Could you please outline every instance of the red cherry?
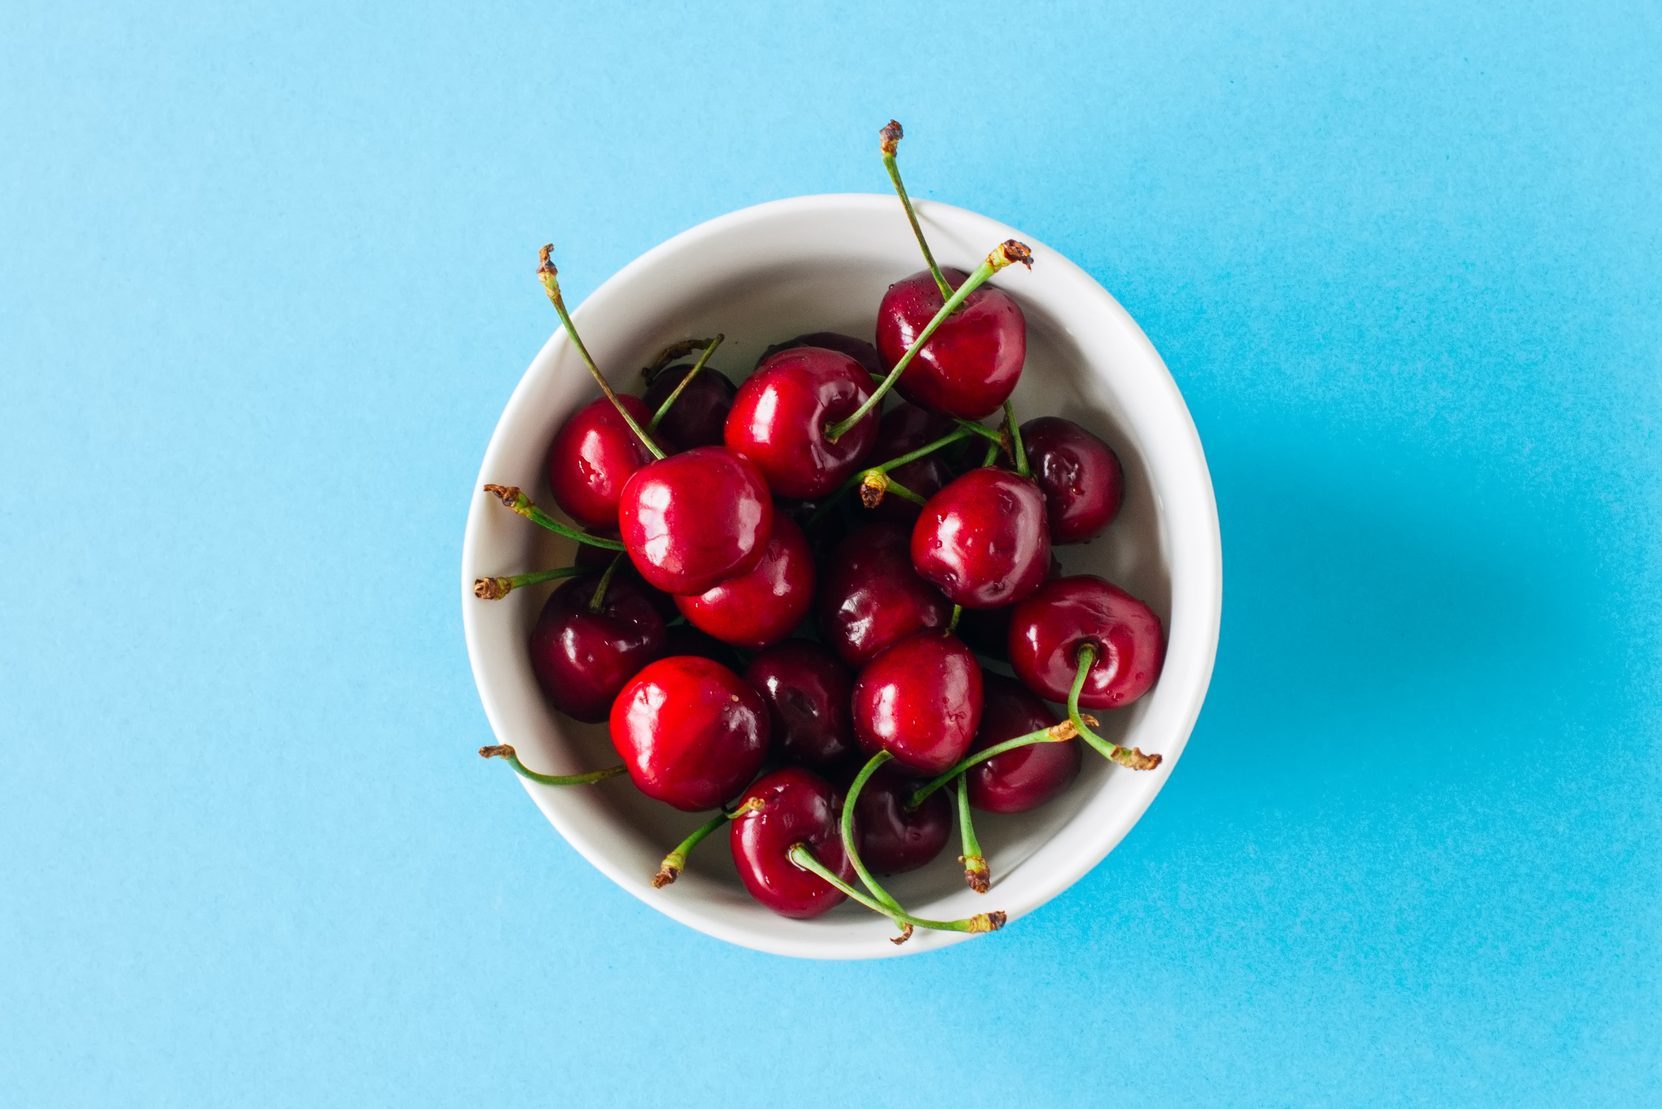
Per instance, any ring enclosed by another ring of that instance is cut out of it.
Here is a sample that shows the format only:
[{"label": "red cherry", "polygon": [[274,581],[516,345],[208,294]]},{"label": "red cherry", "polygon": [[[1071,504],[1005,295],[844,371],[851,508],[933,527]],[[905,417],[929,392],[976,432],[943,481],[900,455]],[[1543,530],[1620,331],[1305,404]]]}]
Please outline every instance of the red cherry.
[{"label": "red cherry", "polygon": [[[656,433],[683,449],[720,445],[723,440],[723,428],[738,388],[722,373],[706,366],[681,393],[658,425]],[[645,391],[644,404],[649,413],[656,413],[691,369],[692,364],[676,364],[654,372]]]},{"label": "red cherry", "polygon": [[824,348],[853,357],[872,377],[882,377],[887,371],[876,348],[869,342],[845,334],[833,332],[816,332],[803,335],[768,347],[758,361],[758,366],[781,351],[807,346]]},{"label": "red cherry", "polygon": [[953,823],[953,813],[947,790],[936,790],[915,809],[907,808],[909,799],[922,783],[889,763],[879,769],[862,789],[855,806],[855,829],[861,858],[872,871],[879,874],[896,874],[919,869],[937,857],[950,839]]},{"label": "red cherry", "polygon": [[[551,491],[558,506],[586,529],[609,529],[617,527],[618,505],[625,482],[637,471],[654,460],[651,451],[627,425],[609,400],[602,397],[582,407],[561,426],[550,446],[546,461],[546,473]],[[644,428],[651,414],[640,398],[626,395],[617,399]]]},{"label": "red cherry", "polygon": [[852,415],[872,393],[872,378],[853,358],[824,348],[802,347],[783,351],[764,361],[739,390],[725,425],[725,444],[756,464],[777,496],[800,499],[817,498],[835,490],[867,456],[877,435],[877,416],[868,413],[834,441],[827,434],[828,427]]},{"label": "red cherry", "polygon": [[[951,419],[910,404],[901,403],[883,415],[871,456],[873,462],[878,463],[898,457],[939,439],[952,431],[955,426]],[[905,488],[927,499],[944,487],[955,475],[950,459],[955,452],[952,446],[890,470],[889,476]],[[899,496],[886,496],[872,512],[876,518],[908,523],[916,519],[919,507]]]},{"label": "red cherry", "polygon": [[773,522],[773,504],[767,487],[755,465],[722,447],[701,447],[641,467],[624,485],[617,515],[618,530],[634,565],[649,585],[675,595],[698,595],[727,578],[751,569],[761,559]]},{"label": "red cherry", "polygon": [[1061,544],[1087,541],[1101,533],[1118,514],[1124,495],[1124,473],[1117,455],[1106,443],[1074,422],[1060,417],[1042,417],[1024,423],[1020,429],[1032,475],[1045,497],[1051,542]]},{"label": "red cherry", "polygon": [[910,538],[911,559],[920,576],[937,587],[951,601],[968,609],[992,608],[1023,600],[1043,582],[1051,561],[1044,498],[1035,482],[1010,472],[987,467],[974,470],[951,482],[924,505]]},{"label": "red cherry", "polygon": [[807,640],[790,640],[759,652],[744,671],[744,677],[761,695],[770,712],[772,739],[778,755],[786,760],[818,766],[828,766],[854,753],[855,745],[850,708],[853,676],[829,649]]},{"label": "red cherry", "polygon": [[733,798],[762,766],[769,740],[769,724],[763,699],[733,671],[706,658],[675,655],[650,664],[625,685],[612,706],[609,723],[611,739],[637,788],[648,796],[687,811],[712,809]]},{"label": "red cherry", "polygon": [[849,666],[862,667],[891,644],[918,631],[946,627],[952,606],[912,568],[907,532],[903,526],[878,523],[858,529],[834,549],[825,567],[817,608],[818,625],[821,636]]},{"label": "red cherry", "polygon": [[845,895],[822,879],[789,860],[790,849],[803,843],[821,863],[848,883],[854,880],[854,870],[842,846],[838,823],[841,797],[827,781],[804,769],[788,768],[765,775],[747,791],[741,805],[759,801],[759,807],[742,813],[731,822],[730,843],[739,877],[754,900],[783,916],[805,919],[821,915],[845,899]]},{"label": "red cherry", "polygon": [[588,608],[598,582],[597,576],[569,580],[550,593],[529,638],[531,666],[546,697],[554,708],[582,722],[595,723],[605,720],[615,697],[629,679],[664,652],[666,637],[665,624],[644,586],[632,580],[615,578],[609,584],[597,613]]},{"label": "red cherry", "polygon": [[931,777],[948,769],[966,754],[980,721],[982,702],[982,675],[972,653],[955,637],[937,632],[921,632],[890,646],[861,671],[855,683],[853,702],[854,730],[862,748],[871,753],[887,749],[898,764],[917,774]]},{"label": "red cherry", "polygon": [[698,596],[677,596],[674,602],[689,623],[724,642],[751,650],[765,647],[789,636],[805,618],[813,600],[815,577],[813,557],[801,530],[785,514],[775,513],[771,535],[760,560],[748,571],[728,578]]},{"label": "red cherry", "polygon": [[[980,419],[996,411],[1013,392],[1021,374],[1026,352],[1026,320],[1013,299],[1001,290],[985,284],[970,295],[925,344],[895,387],[905,398],[924,407],[963,419]],[[877,346],[887,368],[896,364],[946,302],[927,268],[891,285],[882,300],[877,317]],[[949,267],[941,272],[955,291],[970,275]]]},{"label": "red cherry", "polygon": [[[1081,770],[1081,740],[1032,744],[997,755],[970,768],[964,776],[972,806],[995,813],[1020,813],[1038,807],[1064,792]],[[1054,725],[1059,716],[1017,681],[990,672],[984,676],[983,718],[971,751],[983,750],[998,743]]]},{"label": "red cherry", "polygon": [[1048,581],[1014,610],[1009,636],[1010,662],[1018,677],[1034,692],[1052,701],[1065,701],[1077,676],[1079,647],[1090,643],[1098,654],[1089,671],[1078,703],[1083,707],[1102,709],[1122,707],[1142,696],[1157,680],[1163,663],[1165,640],[1159,619],[1146,604],[1099,577],[1082,575]]}]

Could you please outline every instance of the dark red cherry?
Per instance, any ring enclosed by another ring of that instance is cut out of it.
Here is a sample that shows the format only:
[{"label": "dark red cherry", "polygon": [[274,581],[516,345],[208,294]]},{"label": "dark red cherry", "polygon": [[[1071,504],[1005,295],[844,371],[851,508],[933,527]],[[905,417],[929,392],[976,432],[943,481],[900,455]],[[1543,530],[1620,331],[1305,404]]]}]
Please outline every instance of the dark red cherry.
[{"label": "dark red cherry", "polygon": [[853,675],[827,647],[805,640],[790,640],[757,653],[744,672],[745,679],[758,691],[769,708],[774,749],[786,761],[826,767],[854,754],[855,748],[850,707]]},{"label": "dark red cherry", "polygon": [[1036,590],[1048,572],[1051,556],[1043,496],[1035,482],[1008,471],[987,467],[973,470],[951,482],[923,506],[910,538],[911,559],[920,576],[938,588],[947,599],[968,609],[991,608],[1018,602]]},{"label": "dark red cherry", "polygon": [[874,377],[883,377],[889,368],[883,364],[875,346],[869,342],[845,334],[833,332],[818,332],[801,335],[791,340],[769,346],[758,361],[758,365],[782,351],[804,346],[819,347],[839,352],[853,358]]},{"label": "dark red cherry", "polygon": [[808,499],[824,496],[837,488],[869,454],[877,432],[878,418],[870,412],[833,442],[826,429],[853,414],[872,393],[871,376],[851,357],[825,348],[801,347],[783,351],[764,361],[738,391],[725,425],[724,439],[728,448],[755,462],[775,494],[785,498]]},{"label": "dark red cherry", "polygon": [[[870,461],[876,464],[898,457],[936,440],[952,431],[955,425],[951,419],[910,404],[901,403],[883,415]],[[955,452],[949,447],[891,470],[889,476],[909,490],[925,498],[931,497],[948,483],[955,473],[950,461]],[[919,507],[900,497],[887,495],[872,513],[877,518],[909,523],[917,518]]]},{"label": "dark red cherry", "polygon": [[[970,295],[954,313],[943,322],[907,368],[895,387],[907,400],[933,410],[966,419],[980,419],[996,411],[1013,392],[1021,374],[1026,352],[1025,318],[1012,297],[997,288],[985,284]],[[931,273],[925,269],[891,285],[882,300],[877,317],[877,346],[886,368],[893,367],[945,304]],[[956,290],[969,276],[962,271],[950,268],[941,270],[949,285]]]},{"label": "dark red cherry", "polygon": [[[995,813],[1020,813],[1038,807],[1064,792],[1080,772],[1082,741],[1032,743],[974,765],[964,776],[972,806]],[[1062,718],[1016,680],[990,673],[984,675],[983,714],[971,751],[978,751],[1010,739],[1055,725]]]},{"label": "dark red cherry", "polygon": [[[723,440],[723,429],[737,390],[731,379],[707,365],[680,394],[655,431],[681,449],[720,445]],[[676,364],[652,373],[643,400],[649,413],[656,413],[692,368],[692,364]]]},{"label": "dark red cherry", "polygon": [[1101,533],[1119,512],[1124,494],[1123,470],[1116,454],[1105,442],[1072,421],[1058,417],[1041,417],[1022,424],[1021,434],[1033,478],[1045,495],[1051,542],[1058,544],[1084,542]]},{"label": "dark red cherry", "polygon": [[[625,483],[635,472],[653,461],[653,455],[628,426],[608,399],[600,397],[579,409],[559,429],[549,447],[545,469],[552,494],[559,507],[585,528],[609,530],[617,526],[619,500]],[[618,397],[621,403],[644,428],[651,414],[640,398],[626,395]]]},{"label": "dark red cherry", "polygon": [[735,797],[759,770],[766,755],[770,735],[767,711],[760,696],[733,671],[704,657],[674,656],[652,662],[623,687],[610,711],[610,737],[637,788],[650,797],[689,812],[714,808]]},{"label": "dark red cherry", "polygon": [[785,639],[803,622],[813,601],[815,578],[814,559],[800,528],[782,513],[775,513],[771,535],[760,561],[748,571],[728,578],[698,596],[677,596],[674,602],[690,624],[724,642],[748,649],[762,648]]},{"label": "dark red cherry", "polygon": [[531,666],[552,707],[582,722],[595,723],[606,720],[614,698],[630,678],[663,653],[667,641],[664,621],[642,583],[615,577],[609,584],[597,613],[588,609],[599,579],[595,576],[567,580],[549,596],[532,631],[529,642]]},{"label": "dark red cherry", "polygon": [[736,868],[745,888],[757,902],[784,916],[803,919],[818,916],[844,900],[845,895],[818,876],[797,866],[789,857],[790,849],[804,843],[820,863],[847,882],[854,881],[854,870],[842,846],[839,828],[841,797],[831,785],[816,774],[800,768],[787,768],[765,775],[747,791],[741,803],[759,801],[759,806],[738,816],[731,822],[730,843]]},{"label": "dark red cherry", "polygon": [[924,782],[887,763],[868,780],[856,802],[854,826],[861,858],[875,874],[896,874],[918,869],[932,861],[948,843],[954,823],[949,789],[936,790],[915,809],[906,808],[910,796]]},{"label": "dark red cherry", "polygon": [[760,561],[773,526],[773,503],[761,474],[751,462],[721,447],[700,447],[642,466],[624,485],[616,522],[632,563],[650,586],[677,595],[700,594],[727,578],[746,571]]},{"label": "dark red cherry", "polygon": [[865,751],[889,750],[897,764],[918,775],[932,776],[943,772],[965,755],[979,725],[982,703],[982,674],[969,649],[951,635],[932,631],[918,633],[887,648],[860,672],[854,687],[853,713],[856,736]]},{"label": "dark red cherry", "polygon": [[947,627],[952,605],[916,573],[910,560],[908,531],[901,525],[876,523],[859,528],[834,549],[822,571],[817,613],[820,636],[853,668],[863,666],[891,644],[918,631]]},{"label": "dark red cherry", "polygon": [[1078,703],[1083,707],[1102,709],[1117,708],[1137,700],[1156,682],[1163,663],[1166,642],[1158,616],[1144,603],[1098,576],[1082,575],[1051,580],[1014,609],[1009,637],[1011,667],[1030,690],[1052,701],[1066,701],[1077,673],[1079,646],[1089,643],[1097,649],[1097,657],[1090,669]]}]

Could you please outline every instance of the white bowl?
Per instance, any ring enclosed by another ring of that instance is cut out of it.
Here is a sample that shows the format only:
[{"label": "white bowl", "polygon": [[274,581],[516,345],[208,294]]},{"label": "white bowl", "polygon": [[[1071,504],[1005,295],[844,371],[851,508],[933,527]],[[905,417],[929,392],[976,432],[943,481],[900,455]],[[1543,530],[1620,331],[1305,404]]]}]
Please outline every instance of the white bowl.
[{"label": "white bowl", "polygon": [[[1034,268],[1005,270],[996,281],[1022,305],[1028,323],[1028,360],[1015,400],[1018,419],[1052,413],[1071,417],[1108,440],[1124,463],[1128,488],[1124,510],[1102,539],[1058,550],[1067,571],[1100,573],[1143,599],[1163,618],[1170,644],[1156,688],[1129,709],[1102,714],[1107,735],[1166,757],[1155,772],[1127,772],[1086,751],[1084,772],[1066,795],[1032,814],[982,817],[976,823],[994,875],[991,893],[979,896],[965,888],[951,848],[932,867],[893,879],[890,890],[918,915],[946,920],[1002,908],[1011,922],[1066,890],[1119,844],[1171,775],[1200,710],[1213,666],[1221,613],[1221,549],[1213,490],[1198,435],[1175,383],[1138,325],[1090,275],[1025,234],[967,210],[924,201],[918,212],[940,263],[971,270],[997,242],[1016,237],[1033,247]],[[616,386],[639,392],[638,369],[669,341],[721,331],[728,337],[713,364],[741,378],[766,346],[806,331],[837,330],[870,339],[878,303],[889,283],[922,267],[899,203],[889,195],[820,195],[762,204],[703,223],[644,254],[599,287],[574,313],[582,337]],[[527,662],[526,638],[550,586],[516,591],[503,601],[481,602],[471,594],[474,578],[568,564],[571,546],[502,508],[478,488],[485,482],[519,485],[547,505],[543,455],[558,425],[596,392],[563,331],[556,331],[531,362],[495,429],[474,487],[463,545],[461,592],[466,643],[484,708],[498,742],[514,744],[529,767],[569,773],[617,762],[603,726],[575,725],[547,708]],[[665,914],[712,936],[763,951],[813,958],[870,958],[926,952],[968,937],[921,930],[905,945],[893,946],[891,923],[852,903],[806,923],[779,917],[750,900],[737,881],[724,833],[706,840],[677,884],[657,891],[649,883],[663,854],[702,818],[650,802],[621,779],[585,788],[524,787],[565,840],[618,885]],[[506,785],[513,775],[499,766],[478,768]],[[528,274],[525,296],[542,296]]]}]

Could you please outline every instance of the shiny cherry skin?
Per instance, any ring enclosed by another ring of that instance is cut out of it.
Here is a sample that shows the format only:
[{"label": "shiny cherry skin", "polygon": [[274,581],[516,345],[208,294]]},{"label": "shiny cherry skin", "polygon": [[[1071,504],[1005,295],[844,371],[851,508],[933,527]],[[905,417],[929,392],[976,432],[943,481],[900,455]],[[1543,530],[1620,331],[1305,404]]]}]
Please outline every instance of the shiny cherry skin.
[{"label": "shiny cherry skin", "polygon": [[854,870],[843,848],[839,830],[841,796],[828,781],[803,768],[787,768],[772,772],[757,781],[745,794],[743,802],[760,801],[760,807],[743,813],[730,823],[730,844],[736,868],[745,888],[757,902],[783,916],[805,919],[821,915],[844,900],[845,895],[820,877],[799,867],[788,856],[795,845],[804,843],[820,863],[847,882],[854,882]]},{"label": "shiny cherry skin", "polygon": [[623,486],[616,524],[632,563],[648,585],[674,595],[696,595],[737,574],[745,573],[761,559],[772,530],[774,512],[770,492],[760,472],[747,460],[721,447],[700,447],[656,461],[636,471]]},{"label": "shiny cherry skin", "polygon": [[968,609],[993,608],[1018,602],[1037,589],[1049,570],[1051,555],[1044,497],[1034,481],[1001,469],[982,467],[953,480],[923,506],[912,532],[910,547],[912,561],[920,576],[938,588],[947,599]]},{"label": "shiny cherry skin", "polygon": [[[1021,375],[1026,353],[1026,325],[1022,311],[1008,294],[990,284],[981,286],[940,326],[903,373],[895,388],[909,401],[935,411],[966,419],[980,419],[996,411],[1011,396]],[[886,367],[893,367],[945,303],[929,270],[923,270],[891,285],[880,304],[876,327],[877,347]],[[941,270],[949,285],[956,290],[969,275],[951,268]]]},{"label": "shiny cherry skin", "polygon": [[532,669],[551,706],[581,722],[596,723],[606,720],[614,698],[630,679],[664,652],[667,643],[664,620],[643,584],[631,579],[613,578],[596,613],[588,609],[599,580],[598,575],[564,581],[548,598],[531,633],[529,644]]},{"label": "shiny cherry skin", "polygon": [[1088,643],[1096,647],[1098,655],[1089,672],[1078,703],[1092,709],[1119,708],[1136,700],[1150,689],[1159,676],[1165,652],[1165,639],[1160,620],[1146,604],[1098,576],[1080,575],[1051,580],[1014,609],[1009,636],[1009,657],[1014,672],[1030,690],[1052,701],[1065,702],[1075,679],[1079,647]]},{"label": "shiny cherry skin", "polygon": [[[720,445],[723,440],[723,428],[738,388],[727,376],[707,365],[681,393],[656,430],[681,449]],[[644,404],[649,413],[656,413],[691,369],[691,364],[676,364],[653,373],[644,395]]]},{"label": "shiny cherry skin", "polygon": [[870,375],[881,378],[887,371],[875,346],[871,343],[843,333],[831,332],[816,332],[798,336],[790,340],[769,346],[758,361],[758,365],[782,351],[805,346],[818,347],[835,351],[853,357]]},{"label": "shiny cherry skin", "polygon": [[911,634],[928,629],[944,629],[950,618],[951,604],[915,572],[910,559],[908,531],[901,525],[877,523],[858,528],[833,550],[822,571],[816,616],[821,637],[849,666],[862,667],[890,645]]},{"label": "shiny cherry skin", "polygon": [[851,715],[852,673],[827,647],[801,639],[785,641],[756,654],[742,675],[762,697],[769,710],[775,755],[788,762],[825,767],[850,757],[856,750]]},{"label": "shiny cherry skin", "polygon": [[[653,461],[653,455],[629,427],[608,400],[604,396],[582,407],[558,429],[546,457],[546,473],[550,489],[557,505],[583,527],[591,529],[611,529],[617,527],[618,507],[624,485],[635,472]],[[624,395],[618,399],[644,429],[651,415],[641,398]]]},{"label": "shiny cherry skin", "polygon": [[864,751],[888,750],[897,764],[917,775],[932,776],[947,770],[968,751],[980,722],[982,706],[982,673],[972,653],[955,636],[933,631],[917,633],[892,645],[860,671],[854,686],[853,713],[856,736]]},{"label": "shiny cherry skin", "polygon": [[880,768],[867,782],[856,801],[854,827],[862,860],[877,874],[896,874],[919,869],[935,859],[950,839],[954,818],[950,788],[935,791],[916,809],[905,808],[910,796],[924,782],[889,763]]},{"label": "shiny cherry skin", "polygon": [[674,603],[690,624],[724,642],[742,648],[759,649],[784,640],[803,622],[813,602],[816,574],[813,556],[800,528],[783,513],[775,513],[771,535],[759,562],[748,571],[728,578],[697,596],[677,596]]},{"label": "shiny cherry skin", "polygon": [[1045,495],[1051,542],[1058,544],[1085,542],[1100,534],[1119,513],[1124,493],[1124,474],[1118,457],[1106,443],[1073,421],[1058,417],[1041,417],[1022,424],[1021,433],[1033,478]]},{"label": "shiny cherry skin", "polygon": [[[900,456],[934,441],[951,432],[955,426],[951,419],[910,404],[901,403],[883,415],[870,461],[877,464]],[[944,487],[955,476],[951,460],[956,451],[950,446],[891,470],[888,475],[909,490],[927,499]],[[917,518],[919,507],[900,497],[887,495],[871,513],[876,518],[909,523]]]},{"label": "shiny cherry skin", "polygon": [[[997,813],[1020,813],[1039,807],[1064,792],[1079,774],[1082,758],[1080,741],[1036,743],[1003,753],[972,767],[965,775],[971,805],[979,809]],[[1003,741],[1057,724],[1061,716],[1014,679],[991,673],[984,675],[983,717],[971,751],[979,751]]]},{"label": "shiny cherry skin", "polygon": [[869,455],[877,434],[878,416],[868,413],[833,442],[827,429],[852,414],[872,394],[871,376],[851,357],[825,348],[801,347],[783,351],[764,361],[738,391],[725,425],[724,437],[727,447],[756,463],[776,496],[798,499],[818,498],[835,490]]},{"label": "shiny cherry skin", "polygon": [[648,796],[688,812],[714,808],[736,796],[760,769],[767,752],[770,734],[767,710],[760,696],[739,675],[718,663],[698,656],[671,656],[649,664],[622,688],[610,711],[610,737],[637,788]]}]

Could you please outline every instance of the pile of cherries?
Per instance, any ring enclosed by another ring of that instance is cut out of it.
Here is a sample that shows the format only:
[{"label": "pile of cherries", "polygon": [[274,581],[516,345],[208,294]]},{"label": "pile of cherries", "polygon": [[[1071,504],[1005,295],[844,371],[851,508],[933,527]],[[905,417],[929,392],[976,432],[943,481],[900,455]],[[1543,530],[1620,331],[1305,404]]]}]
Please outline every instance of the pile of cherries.
[{"label": "pile of cherries", "polygon": [[[1146,693],[1159,676],[1165,647],[1161,623],[1147,605],[1098,576],[1062,576],[1051,548],[1097,538],[1118,514],[1125,484],[1119,458],[1100,438],[1066,418],[1044,417],[1017,424],[1010,401],[1026,360],[1026,323],[1018,303],[987,280],[1009,264],[1032,265],[1025,245],[1004,241],[971,273],[936,266],[896,168],[897,122],[880,131],[883,160],[928,264],[889,287],[877,310],[875,345],[841,333],[807,334],[769,348],[741,385],[708,365],[723,337],[675,344],[646,369],[643,396],[616,395],[577,336],[546,246],[539,274],[569,338],[604,394],[566,420],[547,450],[547,483],[555,504],[576,526],[549,515],[517,487],[485,486],[511,510],[581,545],[572,567],[477,580],[480,599],[560,578],[529,636],[530,663],[551,707],[581,722],[605,722],[623,764],[591,773],[551,776],[526,769],[508,745],[481,749],[537,782],[570,786],[626,775],[643,794],[687,812],[716,812],[668,855],[653,884],[673,882],[694,845],[725,826],[741,881],[756,901],[787,917],[814,918],[849,897],[893,919],[903,941],[918,927],[983,933],[1003,925],[1003,912],[944,922],[913,916],[876,879],[926,865],[946,847],[956,815],[967,883],[986,893],[990,872],[973,830],[972,810],[1020,814],[1058,797],[1080,772],[1082,743],[1131,770],[1154,769],[1161,757],[1110,742],[1084,710],[1120,709]],[[891,390],[904,399],[882,411]]]}]

